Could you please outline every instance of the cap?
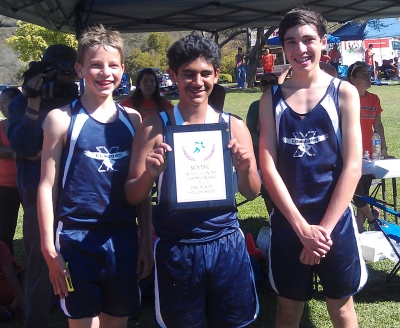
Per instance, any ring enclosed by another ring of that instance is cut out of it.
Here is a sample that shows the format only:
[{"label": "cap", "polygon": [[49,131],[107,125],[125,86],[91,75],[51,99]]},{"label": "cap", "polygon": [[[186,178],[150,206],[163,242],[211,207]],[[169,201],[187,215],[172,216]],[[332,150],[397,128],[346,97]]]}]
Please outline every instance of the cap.
[{"label": "cap", "polygon": [[42,58],[42,61],[49,62],[58,62],[62,64],[64,66],[74,66],[75,62],[76,62],[77,52],[72,48],[68,46],[61,44],[56,44],[48,47],[45,51]]}]

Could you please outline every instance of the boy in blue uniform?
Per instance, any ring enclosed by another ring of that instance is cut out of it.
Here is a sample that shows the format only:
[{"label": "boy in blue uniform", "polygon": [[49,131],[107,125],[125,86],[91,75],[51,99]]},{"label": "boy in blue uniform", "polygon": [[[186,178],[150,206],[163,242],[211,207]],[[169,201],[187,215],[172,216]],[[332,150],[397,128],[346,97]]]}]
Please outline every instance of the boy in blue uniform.
[{"label": "boy in blue uniform", "polygon": [[326,43],[326,23],[321,14],[306,8],[297,8],[284,15],[279,28],[279,35],[287,58],[292,66],[293,75],[282,84],[263,94],[260,103],[260,122],[261,126],[260,149],[260,163],[263,179],[276,207],[271,217],[270,282],[278,297],[275,327],[298,327],[304,306],[304,302],[312,298],[313,273],[317,273],[323,286],[330,318],[335,327],[357,327],[357,318],[354,308],[352,296],[364,286],[367,276],[365,264],[360,253],[357,227],[350,202],[361,173],[361,133],[359,119],[359,102],[357,91],[350,84],[331,77],[319,68],[319,60]]},{"label": "boy in blue uniform", "polygon": [[169,71],[172,80],[177,83],[181,102],[172,109],[150,118],[144,120],[134,141],[129,174],[125,188],[128,201],[132,204],[140,203],[149,196],[154,182],[158,178],[158,202],[154,217],[154,224],[158,240],[155,246],[155,268],[156,314],[158,323],[163,327],[242,327],[253,321],[258,314],[258,302],[250,263],[243,235],[239,229],[237,210],[231,211],[225,209],[193,210],[178,212],[169,211],[168,202],[168,176],[164,171],[168,164],[164,156],[165,151],[171,151],[171,146],[163,142],[163,126],[168,125],[197,124],[227,122],[230,126],[231,139],[227,146],[230,150],[237,173],[239,190],[247,199],[254,199],[260,191],[260,181],[257,171],[250,134],[244,122],[237,118],[215,110],[208,104],[209,95],[218,79],[220,62],[220,50],[212,40],[196,35],[189,35],[175,42],[168,51]]},{"label": "boy in blue uniform", "polygon": [[[55,294],[60,296],[62,309],[68,318],[70,327],[126,327],[128,316],[137,311],[140,304],[140,299],[137,280],[146,276],[152,268],[151,228],[149,203],[138,204],[137,211],[141,232],[141,244],[138,251],[136,223],[136,209],[126,202],[123,188],[128,172],[132,140],[141,122],[141,117],[134,109],[120,107],[113,101],[112,93],[120,83],[123,71],[123,45],[119,33],[97,26],[86,30],[79,39],[77,61],[75,68],[79,77],[85,79],[85,91],[82,97],[65,106],[50,112],[45,122],[41,177],[38,195],[38,209],[42,251],[48,265]],[[56,239],[52,228],[56,219]]]}]

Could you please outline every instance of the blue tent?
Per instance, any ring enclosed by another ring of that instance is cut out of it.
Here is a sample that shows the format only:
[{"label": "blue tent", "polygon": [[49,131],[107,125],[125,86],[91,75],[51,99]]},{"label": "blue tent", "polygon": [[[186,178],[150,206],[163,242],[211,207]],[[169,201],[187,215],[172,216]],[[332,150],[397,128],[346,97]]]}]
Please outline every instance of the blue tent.
[{"label": "blue tent", "polygon": [[361,40],[368,39],[375,39],[387,37],[391,37],[400,36],[400,18],[387,18],[385,19],[375,19],[366,21],[362,23],[358,22],[350,22],[344,25],[333,33],[331,34],[334,36],[339,37],[341,41]]},{"label": "blue tent", "polygon": [[[272,45],[281,46],[280,40],[278,35],[275,37],[269,38],[267,41],[267,45],[272,46]],[[340,38],[332,36],[333,35],[328,34],[327,37],[328,44],[329,43],[336,43],[340,42]]]}]

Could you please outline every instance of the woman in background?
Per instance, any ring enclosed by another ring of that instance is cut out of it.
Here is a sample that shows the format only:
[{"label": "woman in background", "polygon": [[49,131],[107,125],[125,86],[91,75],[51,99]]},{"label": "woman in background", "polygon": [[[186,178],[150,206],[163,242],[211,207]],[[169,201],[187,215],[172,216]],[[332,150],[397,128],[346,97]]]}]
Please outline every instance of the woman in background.
[{"label": "woman in background", "polygon": [[132,96],[124,99],[119,103],[124,106],[136,109],[141,115],[143,119],[149,116],[157,114],[165,110],[170,109],[174,107],[168,100],[164,99],[160,96],[160,91],[159,86],[158,79],[154,71],[150,68],[145,68],[140,71],[137,77],[136,85],[136,89],[133,93]]},{"label": "woman in background", "polygon": [[0,238],[9,248],[12,254],[14,254],[13,245],[13,241],[18,217],[18,213],[21,202],[21,198],[17,186],[17,169],[14,157],[14,152],[11,150],[9,142],[6,136],[7,121],[8,111],[8,107],[14,97],[21,93],[19,89],[10,87],[3,90],[0,95],[0,110],[5,119],[0,122]]},{"label": "woman in background", "polygon": [[[349,66],[347,80],[357,88],[360,98],[360,119],[362,135],[363,153],[368,150],[370,158],[372,155],[372,139],[373,131],[376,130],[381,139],[381,156],[384,158],[394,158],[387,154],[387,147],[385,138],[384,129],[381,119],[381,112],[383,111],[380,104],[380,100],[378,96],[367,91],[371,86],[370,71],[366,62],[358,61]],[[368,222],[370,230],[374,230],[374,226],[375,220],[368,204],[354,197],[353,201],[357,208],[357,223],[359,232],[364,232],[363,226],[366,218]],[[361,196],[368,196],[373,177],[372,175],[362,175],[356,189],[355,194]],[[375,215],[379,216],[379,211],[375,210]]]}]

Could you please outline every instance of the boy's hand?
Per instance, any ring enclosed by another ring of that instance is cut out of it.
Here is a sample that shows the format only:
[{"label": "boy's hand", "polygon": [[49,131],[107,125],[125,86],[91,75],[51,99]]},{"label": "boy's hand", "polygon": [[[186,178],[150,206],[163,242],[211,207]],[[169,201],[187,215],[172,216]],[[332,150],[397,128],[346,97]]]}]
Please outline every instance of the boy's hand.
[{"label": "boy's hand", "polygon": [[62,255],[56,250],[54,256],[44,256],[49,269],[49,277],[54,289],[54,294],[59,296],[62,299],[68,296],[68,290],[65,278],[70,277],[69,272],[66,268],[66,265]]},{"label": "boy's hand", "polygon": [[140,245],[139,247],[137,265],[136,272],[137,280],[143,279],[144,278],[150,274],[154,263],[153,254],[153,248],[151,242],[144,242],[144,240],[142,240]]},{"label": "boy's hand", "polygon": [[312,252],[308,251],[304,246],[303,248],[299,258],[301,263],[307,265],[318,265],[320,262],[321,258],[325,256],[326,255],[320,256],[315,256]]},{"label": "boy's hand", "polygon": [[151,177],[155,178],[163,171],[164,171],[167,165],[166,152],[171,151],[172,151],[172,149],[169,145],[165,143],[161,143],[158,148],[153,149],[147,156],[146,161],[146,170],[150,175]]},{"label": "boy's hand", "polygon": [[241,144],[238,142],[236,138],[232,138],[229,142],[227,146],[231,151],[232,161],[237,171],[247,171],[249,170],[251,166],[252,152],[247,149],[248,148],[243,148]]},{"label": "boy's hand", "polygon": [[[332,245],[332,241],[330,235],[326,229],[321,226],[317,225],[307,225],[301,232],[299,236],[301,243],[304,245],[305,249],[316,257],[320,258],[326,255]],[[302,252],[303,259],[306,261],[308,260]]]}]

